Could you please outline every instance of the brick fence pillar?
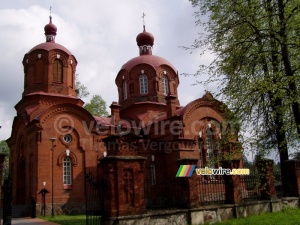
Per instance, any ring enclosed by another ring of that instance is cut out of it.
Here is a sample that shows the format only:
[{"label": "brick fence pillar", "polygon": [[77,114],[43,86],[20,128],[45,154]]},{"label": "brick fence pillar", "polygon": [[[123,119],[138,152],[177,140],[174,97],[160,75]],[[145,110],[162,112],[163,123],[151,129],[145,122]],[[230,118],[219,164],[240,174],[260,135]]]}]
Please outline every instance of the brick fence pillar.
[{"label": "brick fence pillar", "polygon": [[115,217],[136,214],[145,213],[144,182],[144,163],[146,158],[138,156],[108,156],[100,159],[101,174],[102,178],[107,185],[104,195],[104,208],[105,216],[110,217]]},{"label": "brick fence pillar", "polygon": [[283,165],[285,169],[285,173],[287,173],[283,175],[287,177],[288,185],[287,183],[288,191],[288,196],[291,196],[300,197],[300,160],[286,160],[288,161],[284,161]]},{"label": "brick fence pillar", "polygon": [[[225,189],[225,203],[230,204],[239,204],[243,201],[241,189],[241,180],[240,175],[224,175]],[[230,169],[230,170],[239,168],[240,160],[224,160],[220,162],[223,169]]]},{"label": "brick fence pillar", "polygon": [[275,198],[276,198],[276,192],[274,182],[273,163],[274,163],[273,160],[268,159],[265,159],[257,161],[256,165],[258,174],[260,180],[261,198],[264,199],[269,200]]},{"label": "brick fence pillar", "polygon": [[[175,178],[178,179],[185,179],[185,185],[182,190],[183,196],[187,198],[187,201],[185,207],[192,208],[194,208],[200,206],[200,200],[199,195],[200,197],[199,182],[199,176],[198,178],[195,172],[194,172],[192,176],[188,178],[181,177]],[[180,165],[197,165],[197,163],[198,159],[192,158],[184,158],[176,161],[176,162],[179,168]]]}]

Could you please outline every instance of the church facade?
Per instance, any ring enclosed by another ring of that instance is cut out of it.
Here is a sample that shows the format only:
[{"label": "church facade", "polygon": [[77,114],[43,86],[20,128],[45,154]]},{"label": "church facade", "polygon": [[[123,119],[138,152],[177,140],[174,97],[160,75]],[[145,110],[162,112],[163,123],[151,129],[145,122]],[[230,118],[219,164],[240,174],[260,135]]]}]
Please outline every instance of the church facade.
[{"label": "church facade", "polygon": [[[74,55],[65,47],[55,42],[57,29],[50,16],[50,22],[45,27],[46,42],[33,47],[23,58],[24,75],[24,89],[21,100],[15,106],[17,114],[13,123],[11,137],[7,140],[11,153],[10,165],[13,182],[13,205],[30,205],[31,200],[35,199],[37,203],[37,210],[55,214],[62,213],[71,214],[85,212],[85,176],[87,169],[95,170],[109,185],[103,200],[106,213],[111,216],[139,213],[146,210],[144,182],[149,179],[152,184],[167,177],[175,177],[180,165],[194,164],[198,167],[210,166],[214,167],[219,165],[219,161],[229,154],[240,160],[240,150],[237,146],[237,133],[226,119],[226,106],[215,99],[209,92],[184,106],[180,106],[177,89],[179,84],[178,70],[165,59],[152,54],[155,37],[145,29],[136,37],[139,55],[125,63],[116,76],[115,82],[118,88],[119,100],[111,104],[111,115],[107,117],[101,116],[93,116],[83,108],[84,102],[76,96],[75,77],[77,61]],[[46,189],[49,193],[45,194],[45,209],[41,190]],[[191,193],[190,206],[197,205]]]}]

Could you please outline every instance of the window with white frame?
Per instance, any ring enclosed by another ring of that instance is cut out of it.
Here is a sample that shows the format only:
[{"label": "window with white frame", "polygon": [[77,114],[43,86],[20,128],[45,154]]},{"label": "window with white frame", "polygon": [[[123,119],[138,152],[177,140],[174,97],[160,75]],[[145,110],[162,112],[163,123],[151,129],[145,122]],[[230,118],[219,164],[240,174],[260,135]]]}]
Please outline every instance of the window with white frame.
[{"label": "window with white frame", "polygon": [[162,86],[163,94],[167,95],[169,92],[168,79],[166,75],[165,74],[162,78]]},{"label": "window with white frame", "polygon": [[123,82],[123,98],[124,100],[127,99],[127,84],[125,80]]},{"label": "window with white frame", "polygon": [[66,156],[64,159],[63,164],[63,184],[66,185],[72,185],[72,162],[70,157]]},{"label": "window with white frame", "polygon": [[147,94],[148,92],[148,80],[146,75],[144,74],[143,74],[139,77],[140,89],[140,94]]}]

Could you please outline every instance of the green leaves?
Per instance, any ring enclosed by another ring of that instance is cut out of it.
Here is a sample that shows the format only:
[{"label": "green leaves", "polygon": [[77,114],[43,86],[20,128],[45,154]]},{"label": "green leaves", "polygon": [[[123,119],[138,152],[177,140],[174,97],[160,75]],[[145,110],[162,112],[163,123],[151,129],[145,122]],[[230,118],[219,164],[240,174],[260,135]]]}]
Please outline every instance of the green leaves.
[{"label": "green leaves", "polygon": [[78,98],[82,98],[86,97],[90,94],[86,86],[81,83],[78,78],[78,76],[80,75],[76,74],[75,79],[75,83],[77,96]]},{"label": "green leaves", "polygon": [[85,104],[84,108],[92,114],[92,115],[97,116],[108,116],[108,112],[106,110],[106,103],[102,98],[100,95],[93,95],[92,99],[91,99],[90,103]]},{"label": "green leaves", "polygon": [[252,0],[191,0],[192,5],[199,10],[194,14],[197,20],[196,24],[204,26],[207,33],[199,36],[192,47],[212,51],[217,58],[209,65],[200,65],[199,70],[196,74],[209,73],[210,77],[202,83],[219,82],[219,93],[243,125],[243,129],[251,136],[247,140],[262,151],[268,151],[277,148],[280,152],[287,151],[287,145],[298,143],[293,140],[300,134],[300,100],[299,93],[300,75],[299,71],[300,21],[299,0],[292,0],[284,2],[280,0],[268,0],[264,1]]}]

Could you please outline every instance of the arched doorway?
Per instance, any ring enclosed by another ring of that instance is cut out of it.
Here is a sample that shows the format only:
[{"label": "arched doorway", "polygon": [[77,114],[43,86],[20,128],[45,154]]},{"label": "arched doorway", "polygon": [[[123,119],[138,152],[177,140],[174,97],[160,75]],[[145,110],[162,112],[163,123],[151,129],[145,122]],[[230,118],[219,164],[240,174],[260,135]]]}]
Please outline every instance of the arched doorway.
[{"label": "arched doorway", "polygon": [[26,203],[26,163],[24,158],[21,158],[17,166],[16,189],[16,204],[21,205]]}]

